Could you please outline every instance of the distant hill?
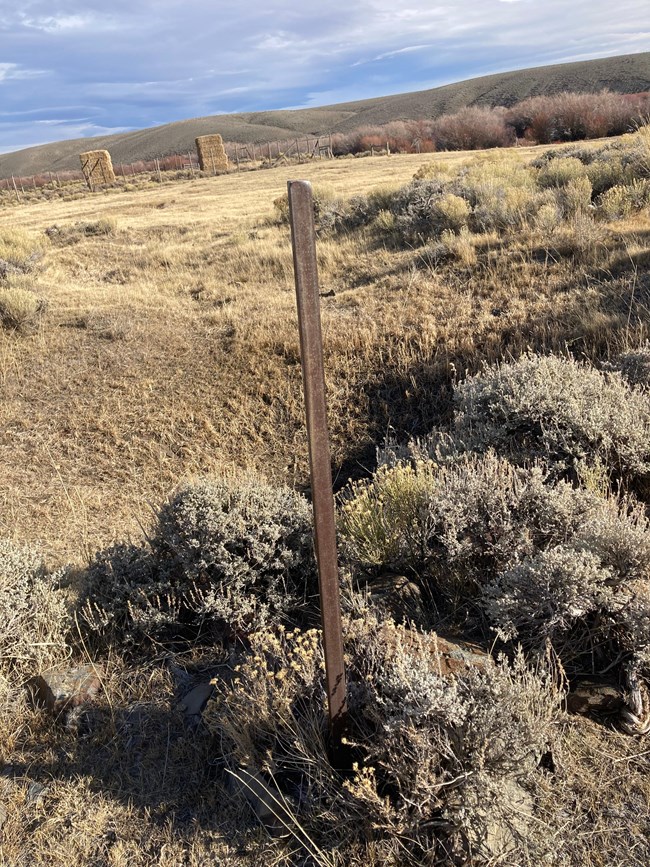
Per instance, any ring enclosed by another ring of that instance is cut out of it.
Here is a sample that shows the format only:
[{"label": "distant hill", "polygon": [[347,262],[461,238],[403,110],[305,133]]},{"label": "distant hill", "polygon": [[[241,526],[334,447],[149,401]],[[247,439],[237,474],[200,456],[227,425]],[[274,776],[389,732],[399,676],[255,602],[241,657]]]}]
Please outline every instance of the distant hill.
[{"label": "distant hill", "polygon": [[91,149],[109,149],[115,163],[128,163],[192,150],[196,136],[218,131],[226,141],[261,142],[291,138],[298,134],[314,134],[351,131],[361,126],[383,124],[394,120],[429,118],[457,111],[467,105],[491,106],[502,105],[508,106],[532,96],[556,94],[563,91],[596,92],[605,88],[622,93],[635,93],[650,90],[650,52],[533,68],[486,76],[427,90],[309,109],[269,111],[212,116],[182,121],[133,132],[65,141],[35,147],[0,156],[0,177],[29,176],[44,171],[59,171],[79,168],[78,153]]}]

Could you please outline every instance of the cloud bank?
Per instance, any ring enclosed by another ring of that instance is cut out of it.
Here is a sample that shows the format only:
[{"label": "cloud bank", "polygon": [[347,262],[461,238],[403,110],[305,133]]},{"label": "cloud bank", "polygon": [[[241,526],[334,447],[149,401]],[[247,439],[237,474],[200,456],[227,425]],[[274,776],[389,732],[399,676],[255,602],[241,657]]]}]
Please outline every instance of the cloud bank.
[{"label": "cloud bank", "polygon": [[175,120],[218,113],[318,105],[428,88],[475,76],[512,69],[649,50],[650,32],[638,25],[647,19],[647,0],[620,0],[615,9],[603,0],[449,0],[358,0],[353,4],[339,0],[317,5],[285,0],[271,0],[258,8],[245,8],[234,0],[206,2],[167,0],[114,1],[109,10],[96,0],[26,0],[18,8],[7,0],[0,0],[0,152],[45,142],[146,127]]}]

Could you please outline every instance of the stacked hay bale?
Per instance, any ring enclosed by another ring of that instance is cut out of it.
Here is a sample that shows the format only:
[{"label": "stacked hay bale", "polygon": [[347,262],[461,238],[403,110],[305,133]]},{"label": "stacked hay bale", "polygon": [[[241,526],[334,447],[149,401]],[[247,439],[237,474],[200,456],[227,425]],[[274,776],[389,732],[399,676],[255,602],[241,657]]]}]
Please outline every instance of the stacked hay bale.
[{"label": "stacked hay bale", "polygon": [[81,153],[80,158],[81,166],[84,177],[91,191],[96,185],[115,183],[115,176],[110,153],[106,150],[99,150]]},{"label": "stacked hay bale", "polygon": [[228,167],[228,158],[225,152],[221,134],[198,136],[195,141],[201,171],[216,173],[219,171],[227,171]]}]

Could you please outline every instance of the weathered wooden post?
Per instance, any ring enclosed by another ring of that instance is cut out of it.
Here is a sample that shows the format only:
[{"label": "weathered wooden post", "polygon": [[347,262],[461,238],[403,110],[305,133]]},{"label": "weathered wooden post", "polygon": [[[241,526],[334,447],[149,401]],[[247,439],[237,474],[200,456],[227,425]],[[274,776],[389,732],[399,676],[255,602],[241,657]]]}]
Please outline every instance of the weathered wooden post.
[{"label": "weathered wooden post", "polygon": [[334,504],[328,431],[320,308],[312,192],[310,183],[306,181],[288,181],[288,194],[302,366],[309,450],[315,534],[315,545],[318,570],[330,729],[334,749],[339,745],[347,714],[347,695],[344,665]]}]

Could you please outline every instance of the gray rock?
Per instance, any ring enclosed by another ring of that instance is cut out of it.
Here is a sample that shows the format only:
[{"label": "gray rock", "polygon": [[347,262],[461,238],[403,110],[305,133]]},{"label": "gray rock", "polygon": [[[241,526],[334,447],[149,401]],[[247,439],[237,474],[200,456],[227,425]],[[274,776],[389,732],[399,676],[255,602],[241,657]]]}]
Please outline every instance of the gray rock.
[{"label": "gray rock", "polygon": [[58,715],[67,710],[93,701],[101,688],[101,670],[94,663],[73,668],[58,668],[47,671],[33,677],[27,684],[34,705],[48,709],[54,715]]}]

